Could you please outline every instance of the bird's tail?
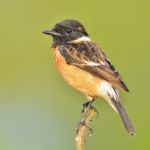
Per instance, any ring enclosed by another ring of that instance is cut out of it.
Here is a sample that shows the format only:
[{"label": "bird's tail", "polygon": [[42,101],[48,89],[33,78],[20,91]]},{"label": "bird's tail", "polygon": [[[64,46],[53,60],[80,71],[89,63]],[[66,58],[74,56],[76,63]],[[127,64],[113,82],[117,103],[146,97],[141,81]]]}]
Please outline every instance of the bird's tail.
[{"label": "bird's tail", "polygon": [[114,88],[113,90],[114,90],[112,95],[112,93],[110,94],[108,93],[109,98],[107,99],[109,103],[117,113],[119,113],[121,119],[123,123],[125,128],[130,135],[134,135],[135,131],[135,130],[132,123],[125,110],[125,109],[121,103],[119,99],[118,93]]}]

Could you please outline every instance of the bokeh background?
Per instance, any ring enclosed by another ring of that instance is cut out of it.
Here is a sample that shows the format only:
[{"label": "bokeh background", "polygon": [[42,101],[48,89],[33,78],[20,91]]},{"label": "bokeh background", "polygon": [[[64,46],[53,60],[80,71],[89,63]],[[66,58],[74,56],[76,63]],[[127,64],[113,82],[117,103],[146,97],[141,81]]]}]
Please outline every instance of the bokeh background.
[{"label": "bokeh background", "polygon": [[94,130],[93,136],[86,138],[86,150],[117,150],[142,150],[140,149],[149,150],[150,146],[149,140],[150,138],[150,97],[149,99],[150,72],[150,1],[146,0],[128,0],[124,1],[116,0],[98,0],[90,1],[82,0],[71,1],[69,0],[59,1],[43,0],[45,1],[27,0],[0,0],[0,93],[0,150],[75,150],[75,145],[74,141],[75,133],[75,129],[77,124],[81,118],[80,109],[81,111],[81,104],[86,100],[83,96],[75,92],[66,84],[58,73],[53,62],[53,52],[50,48],[52,40],[51,38],[42,34],[41,31],[52,27],[55,23],[68,18],[79,20],[85,25],[92,39],[102,47],[107,55],[119,71],[130,89],[130,93],[121,92],[122,101],[134,123],[136,130],[136,135],[132,137],[126,134],[119,117],[108,105],[105,101],[99,100],[94,103],[100,113],[99,118],[94,120],[91,125]]}]

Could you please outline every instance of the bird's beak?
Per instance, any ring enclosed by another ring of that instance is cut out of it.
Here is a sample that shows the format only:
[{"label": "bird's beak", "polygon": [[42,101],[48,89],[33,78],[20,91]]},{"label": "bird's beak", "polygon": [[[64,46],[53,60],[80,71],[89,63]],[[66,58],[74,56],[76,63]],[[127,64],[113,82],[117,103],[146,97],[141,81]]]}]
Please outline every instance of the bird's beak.
[{"label": "bird's beak", "polygon": [[54,36],[61,36],[61,34],[56,32],[52,30],[46,30],[42,32],[42,33]]}]

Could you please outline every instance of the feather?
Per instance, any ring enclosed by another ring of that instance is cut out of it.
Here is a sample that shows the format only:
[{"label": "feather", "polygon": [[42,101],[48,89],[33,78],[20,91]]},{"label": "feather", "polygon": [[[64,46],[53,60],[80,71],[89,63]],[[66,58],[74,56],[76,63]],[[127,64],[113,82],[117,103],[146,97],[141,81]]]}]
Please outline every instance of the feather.
[{"label": "feather", "polygon": [[83,41],[85,42],[73,43],[68,43],[60,46],[59,49],[60,53],[65,57],[67,63],[71,65],[73,65],[90,73],[94,76],[96,76],[110,82],[115,86],[121,87],[123,89],[128,92],[129,90],[123,81],[120,75],[115,69],[115,68],[104,53],[101,48],[98,48],[96,44],[91,41]]}]

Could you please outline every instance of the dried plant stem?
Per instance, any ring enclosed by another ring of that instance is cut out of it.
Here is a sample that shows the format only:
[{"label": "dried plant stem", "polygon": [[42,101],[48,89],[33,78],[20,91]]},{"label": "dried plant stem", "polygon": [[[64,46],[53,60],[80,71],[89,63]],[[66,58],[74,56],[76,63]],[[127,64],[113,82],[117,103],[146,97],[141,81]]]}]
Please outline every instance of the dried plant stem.
[{"label": "dried plant stem", "polygon": [[92,130],[91,131],[93,130],[89,128],[89,125],[92,119],[97,113],[94,107],[91,106],[89,107],[84,108],[83,117],[80,123],[79,124],[78,128],[77,129],[77,134],[75,139],[76,143],[76,150],[84,150],[84,144],[86,135],[88,130]]}]

